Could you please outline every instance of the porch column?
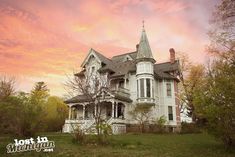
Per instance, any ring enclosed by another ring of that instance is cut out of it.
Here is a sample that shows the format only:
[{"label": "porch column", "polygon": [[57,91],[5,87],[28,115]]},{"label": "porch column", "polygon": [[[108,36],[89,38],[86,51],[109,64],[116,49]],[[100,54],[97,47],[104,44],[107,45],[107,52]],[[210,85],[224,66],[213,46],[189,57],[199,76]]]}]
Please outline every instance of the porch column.
[{"label": "porch column", "polygon": [[76,110],[77,114],[76,119],[79,119],[79,112],[78,107],[77,105]]},{"label": "porch column", "polygon": [[83,120],[85,120],[85,105],[83,105]]},{"label": "porch column", "polygon": [[118,103],[116,103],[116,108],[115,113],[116,111],[115,116],[117,119],[118,117]]},{"label": "porch column", "polygon": [[112,102],[112,118],[114,118],[114,102]]},{"label": "porch column", "polygon": [[97,108],[96,103],[95,106],[95,110],[94,113],[96,117]]},{"label": "porch column", "polygon": [[69,104],[69,120],[71,120],[71,106]]},{"label": "porch column", "polygon": [[124,88],[126,88],[126,78],[124,78]]}]

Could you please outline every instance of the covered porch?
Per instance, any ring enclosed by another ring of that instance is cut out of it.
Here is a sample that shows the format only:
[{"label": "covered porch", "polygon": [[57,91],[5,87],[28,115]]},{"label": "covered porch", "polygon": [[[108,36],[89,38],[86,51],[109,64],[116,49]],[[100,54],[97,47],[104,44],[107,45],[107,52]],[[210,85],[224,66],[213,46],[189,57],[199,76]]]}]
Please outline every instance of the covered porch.
[{"label": "covered porch", "polygon": [[94,127],[95,119],[96,116],[100,115],[100,117],[103,121],[112,126],[113,133],[124,133],[125,131],[126,120],[125,117],[127,114],[126,107],[133,101],[129,98],[130,96],[129,91],[125,90],[115,89],[114,90],[106,88],[101,94],[100,92],[99,102],[95,103],[98,105],[95,105],[93,101],[88,102],[89,99],[87,97],[83,95],[79,95],[71,99],[67,100],[67,102],[69,109],[69,117],[65,121],[63,132],[72,132],[79,125],[80,129],[87,130],[90,128]]},{"label": "covered porch", "polygon": [[[90,120],[94,118],[94,116],[98,114],[97,112],[96,106],[93,104],[87,104],[71,103],[73,104],[68,104],[69,108],[69,115],[67,120],[77,120],[79,121]],[[111,118],[116,119],[125,119],[124,115],[125,109],[125,105],[127,105],[127,104],[122,102],[116,101],[102,101],[97,107],[99,107],[98,111],[101,112],[101,117],[103,120],[107,120]]]}]

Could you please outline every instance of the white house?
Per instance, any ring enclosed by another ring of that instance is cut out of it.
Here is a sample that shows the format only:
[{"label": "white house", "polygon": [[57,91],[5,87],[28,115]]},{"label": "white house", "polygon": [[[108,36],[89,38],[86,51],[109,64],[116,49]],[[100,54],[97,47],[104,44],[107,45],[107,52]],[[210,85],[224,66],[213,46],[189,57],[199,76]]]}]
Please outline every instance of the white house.
[{"label": "white house", "polygon": [[[81,77],[86,75],[90,71],[99,73],[101,75],[108,76],[110,80],[110,87],[107,92],[109,95],[108,99],[103,100],[104,105],[103,106],[104,110],[102,114],[107,123],[111,125],[114,134],[125,133],[127,124],[129,126],[136,123],[128,113],[139,103],[145,103],[154,104],[151,109],[151,113],[152,119],[156,119],[162,116],[165,116],[167,120],[167,125],[174,131],[180,127],[180,121],[179,102],[177,98],[178,92],[177,86],[179,81],[177,78],[179,67],[179,61],[175,59],[175,53],[174,49],[170,48],[170,58],[169,62],[161,63],[156,63],[156,61],[153,57],[152,52],[147,37],[145,29],[143,28],[139,44],[136,47],[136,51],[115,56],[108,58],[93,49],[91,49],[81,66],[83,69],[80,73],[76,74],[76,77]],[[94,127],[94,120],[93,116],[94,112],[94,106],[88,103],[85,96],[81,94],[66,101],[69,107],[69,117],[65,122],[63,132],[71,132],[74,125],[79,124],[81,128],[86,129]]]}]

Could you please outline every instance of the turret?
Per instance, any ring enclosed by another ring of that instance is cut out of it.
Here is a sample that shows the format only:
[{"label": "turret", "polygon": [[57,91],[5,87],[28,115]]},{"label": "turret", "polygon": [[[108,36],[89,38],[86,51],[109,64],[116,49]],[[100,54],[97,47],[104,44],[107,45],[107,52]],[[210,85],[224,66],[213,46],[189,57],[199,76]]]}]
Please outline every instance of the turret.
[{"label": "turret", "polygon": [[150,103],[154,102],[154,63],[156,62],[154,58],[153,57],[152,53],[147,37],[144,27],[143,28],[139,44],[138,45],[137,56],[136,61],[136,65],[137,89],[137,102],[141,103],[146,102],[146,103]]}]

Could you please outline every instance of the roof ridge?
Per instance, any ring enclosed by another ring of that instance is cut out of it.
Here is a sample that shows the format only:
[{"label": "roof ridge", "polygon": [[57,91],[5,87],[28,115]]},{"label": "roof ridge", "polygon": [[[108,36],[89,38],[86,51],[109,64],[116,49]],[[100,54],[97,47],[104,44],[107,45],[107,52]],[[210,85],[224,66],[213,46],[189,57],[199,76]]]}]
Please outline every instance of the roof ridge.
[{"label": "roof ridge", "polygon": [[111,59],[105,56],[96,50],[92,48],[91,48],[94,52],[109,60],[109,61],[113,61]]},{"label": "roof ridge", "polygon": [[171,62],[170,61],[166,62],[159,63],[153,64],[155,65],[166,64]]},{"label": "roof ridge", "polygon": [[[166,61],[168,62],[157,63],[153,65],[156,65],[164,64],[171,63],[172,64],[170,61]],[[177,62],[179,61],[177,60],[175,60],[175,62],[173,64]]]},{"label": "roof ridge", "polygon": [[135,52],[130,52],[118,55],[112,57],[112,58],[122,56],[130,54],[137,53],[137,51],[133,51]]}]

